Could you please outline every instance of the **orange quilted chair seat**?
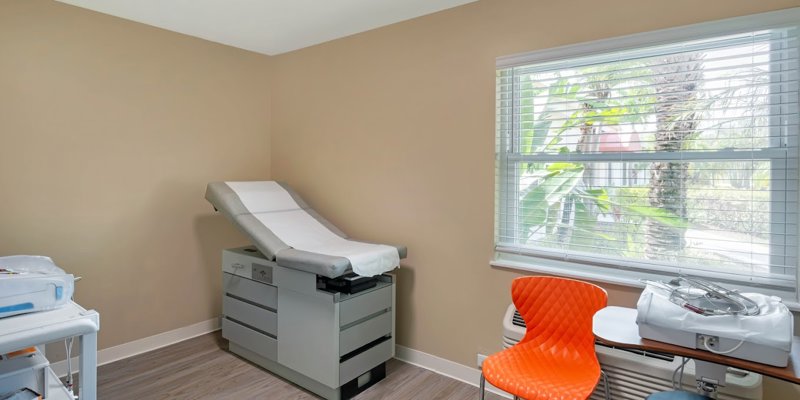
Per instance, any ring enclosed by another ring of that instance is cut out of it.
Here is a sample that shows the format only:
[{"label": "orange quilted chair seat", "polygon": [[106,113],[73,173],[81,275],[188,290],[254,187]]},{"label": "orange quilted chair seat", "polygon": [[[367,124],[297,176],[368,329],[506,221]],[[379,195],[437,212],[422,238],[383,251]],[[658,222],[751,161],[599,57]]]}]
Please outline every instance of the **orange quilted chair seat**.
[{"label": "orange quilted chair seat", "polygon": [[552,277],[520,277],[512,282],[512,301],[526,323],[527,333],[517,345],[488,357],[482,364],[482,373],[486,380],[496,387],[514,395],[528,400],[545,399],[550,400],[587,399],[600,379],[600,366],[595,353],[592,329],[592,318],[595,312],[607,305],[607,293],[602,289],[589,283],[568,279]]}]

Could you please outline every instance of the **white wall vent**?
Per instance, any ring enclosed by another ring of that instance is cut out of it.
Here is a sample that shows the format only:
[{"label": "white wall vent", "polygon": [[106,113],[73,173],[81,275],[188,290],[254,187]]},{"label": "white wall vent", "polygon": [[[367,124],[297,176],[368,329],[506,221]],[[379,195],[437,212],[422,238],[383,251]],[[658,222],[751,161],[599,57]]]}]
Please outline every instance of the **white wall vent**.
[{"label": "white wall vent", "polygon": [[[636,350],[624,350],[606,346],[598,343],[595,348],[603,370],[608,373],[612,400],[642,400],[654,392],[671,390],[673,372],[681,365],[681,358],[668,354],[647,352]],[[728,384],[719,390],[718,400],[762,400],[762,375],[729,367],[726,379]],[[525,334],[525,322],[512,304],[510,305],[503,320],[503,347],[507,348],[517,343]],[[685,368],[683,382],[684,390],[694,391],[694,361],[689,361]],[[596,400],[604,400],[602,383],[589,399]]]}]

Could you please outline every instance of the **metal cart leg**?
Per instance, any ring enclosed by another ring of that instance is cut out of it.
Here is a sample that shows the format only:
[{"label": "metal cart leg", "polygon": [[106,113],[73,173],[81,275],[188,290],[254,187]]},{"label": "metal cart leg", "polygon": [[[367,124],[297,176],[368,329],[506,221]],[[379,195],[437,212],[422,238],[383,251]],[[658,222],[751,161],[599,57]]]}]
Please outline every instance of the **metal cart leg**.
[{"label": "metal cart leg", "polygon": [[97,332],[80,336],[80,350],[79,373],[79,400],[97,400]]}]

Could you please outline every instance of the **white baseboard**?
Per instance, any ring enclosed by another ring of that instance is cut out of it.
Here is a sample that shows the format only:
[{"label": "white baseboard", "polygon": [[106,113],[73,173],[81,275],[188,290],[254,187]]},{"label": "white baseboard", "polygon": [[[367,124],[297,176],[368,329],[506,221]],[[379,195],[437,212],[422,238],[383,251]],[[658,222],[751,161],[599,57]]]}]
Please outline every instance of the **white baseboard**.
[{"label": "white baseboard", "polygon": [[[396,353],[395,358],[410,364],[427,369],[439,374],[465,383],[474,386],[479,386],[480,377],[481,373],[479,369],[470,367],[453,361],[400,345],[396,345]],[[506,398],[512,398],[511,395],[486,382],[486,390]]]},{"label": "white baseboard", "polygon": [[[110,363],[151,351],[174,344],[215,331],[220,329],[220,318],[217,317],[188,326],[119,345],[103,349],[98,351],[98,366]],[[413,365],[430,370],[439,374],[478,387],[480,378],[480,369],[469,367],[437,356],[403,346],[396,345],[396,358]],[[63,360],[52,364],[52,368],[58,377],[64,377],[67,373],[67,361]],[[512,398],[509,394],[498,389],[487,382],[486,390],[507,398]],[[73,371],[78,373],[78,356],[72,358]]]},{"label": "white baseboard", "polygon": [[[211,319],[191,325],[119,345],[99,350],[97,357],[99,366],[151,351],[215,331],[220,329],[220,321],[219,316]],[[63,360],[50,365],[58,377],[63,377],[67,375],[67,361]],[[78,357],[72,357],[73,372],[77,372],[78,362]]]}]

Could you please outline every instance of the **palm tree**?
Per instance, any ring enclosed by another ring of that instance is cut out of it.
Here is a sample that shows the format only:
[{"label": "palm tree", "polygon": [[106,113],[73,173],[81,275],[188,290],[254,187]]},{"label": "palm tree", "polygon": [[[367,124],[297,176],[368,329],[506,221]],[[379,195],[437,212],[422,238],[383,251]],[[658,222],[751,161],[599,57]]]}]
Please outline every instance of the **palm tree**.
[{"label": "palm tree", "polygon": [[[697,104],[699,85],[703,72],[703,53],[693,53],[672,55],[660,60],[653,68],[656,101],[655,110],[657,122],[655,148],[657,152],[672,152],[682,150],[687,139],[696,133],[699,115]],[[666,211],[683,219],[687,218],[686,198],[687,194],[688,162],[655,162],[651,164],[650,184],[648,198],[650,206]],[[664,224],[656,220],[649,219],[646,223],[646,243],[645,254],[648,259],[675,259],[686,245],[685,229]]]}]

